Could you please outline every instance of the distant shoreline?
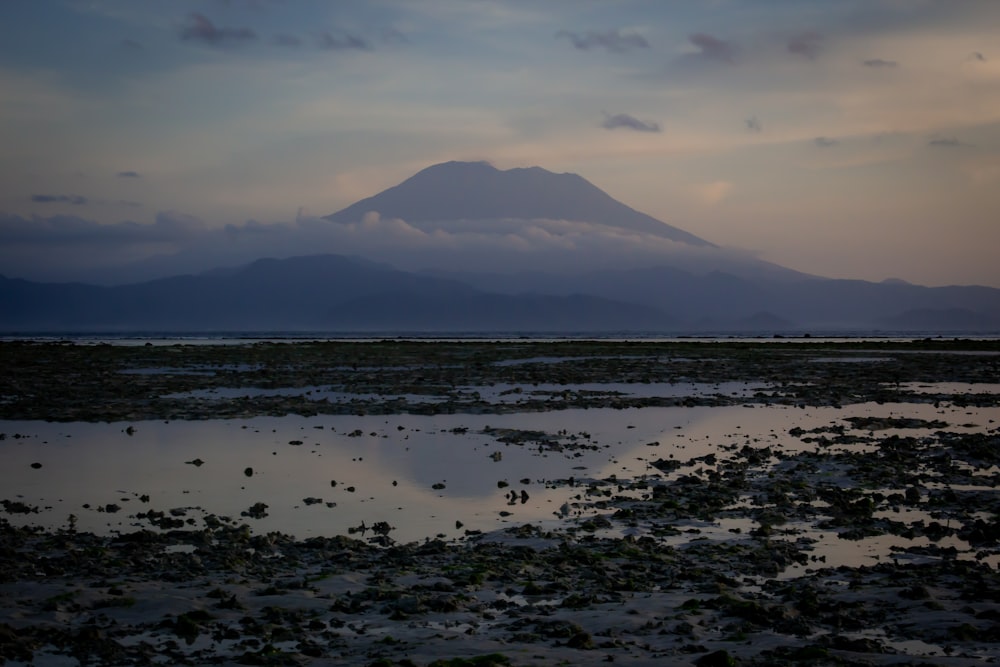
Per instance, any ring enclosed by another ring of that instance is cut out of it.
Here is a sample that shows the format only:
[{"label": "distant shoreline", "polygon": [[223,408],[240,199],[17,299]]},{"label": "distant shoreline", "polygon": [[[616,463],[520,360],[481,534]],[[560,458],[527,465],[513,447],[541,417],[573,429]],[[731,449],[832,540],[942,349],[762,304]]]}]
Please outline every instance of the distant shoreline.
[{"label": "distant shoreline", "polygon": [[815,331],[720,331],[686,332],[462,332],[376,331],[342,332],[338,331],[146,331],[104,331],[96,330],[46,331],[0,331],[0,342],[28,341],[41,342],[66,342],[82,344],[104,343],[121,345],[138,344],[244,344],[258,342],[368,342],[376,341],[463,342],[557,342],[561,341],[628,342],[726,342],[781,343],[787,342],[830,343],[944,341],[1000,341],[1000,332],[964,331],[885,331],[875,330]]}]

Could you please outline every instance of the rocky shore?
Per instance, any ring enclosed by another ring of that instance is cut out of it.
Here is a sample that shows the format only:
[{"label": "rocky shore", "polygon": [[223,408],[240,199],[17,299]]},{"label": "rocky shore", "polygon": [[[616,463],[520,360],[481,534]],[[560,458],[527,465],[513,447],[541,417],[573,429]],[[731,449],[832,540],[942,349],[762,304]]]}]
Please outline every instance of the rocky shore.
[{"label": "rocky shore", "polygon": [[[13,520],[34,509],[20,497],[5,497],[0,527],[0,663],[18,665],[258,664],[461,665],[649,664],[713,665],[971,665],[1000,661],[1000,429],[993,418],[1000,403],[1000,343],[958,340],[836,344],[799,341],[778,343],[444,342],[270,343],[230,346],[98,346],[17,342],[0,343],[0,418],[5,420],[98,421],[241,419],[262,415],[501,414],[575,409],[746,405],[837,408],[870,404],[871,415],[848,415],[811,429],[774,426],[798,445],[790,449],[759,438],[725,439],[712,454],[684,458],[649,447],[648,474],[546,481],[573,493],[572,509],[558,522],[524,522],[496,531],[467,530],[460,539],[396,542],[389,531],[305,538],[254,530],[252,518],[205,515],[199,524],[154,520],[166,514],[149,512],[147,528],[98,535],[64,526],[30,526]],[[573,447],[567,434],[493,429],[488,435],[516,447]],[[882,545],[863,565],[835,564],[833,545]],[[712,387],[731,382],[755,383],[752,392],[726,392]],[[933,416],[900,415],[904,403],[934,410]]]},{"label": "rocky shore", "polygon": [[[595,407],[723,405],[747,402],[796,405],[840,405],[870,401],[951,400],[952,394],[931,395],[914,391],[907,383],[996,383],[1000,374],[1000,341],[929,339],[901,342],[814,343],[798,339],[782,343],[626,342],[582,341],[544,342],[438,342],[400,341],[262,342],[245,345],[205,345],[127,346],[18,341],[0,343],[4,363],[0,369],[0,419],[40,419],[56,421],[129,421],[147,419],[243,418],[259,415],[500,413]],[[718,383],[735,381],[756,382],[773,388],[748,398],[725,396],[637,396],[621,391],[619,385]],[[997,394],[962,393],[956,400],[967,405],[997,405]],[[487,390],[500,387],[516,393],[515,400],[496,400]],[[579,389],[589,383],[615,383],[615,390]]]}]

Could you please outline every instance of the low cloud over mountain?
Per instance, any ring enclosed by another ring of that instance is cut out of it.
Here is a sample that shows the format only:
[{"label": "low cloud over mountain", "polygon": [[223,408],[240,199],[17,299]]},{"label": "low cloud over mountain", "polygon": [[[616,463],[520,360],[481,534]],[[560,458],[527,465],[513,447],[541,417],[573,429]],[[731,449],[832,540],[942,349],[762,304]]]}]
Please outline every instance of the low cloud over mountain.
[{"label": "low cloud over mountain", "polygon": [[[232,266],[263,257],[287,257],[324,252],[361,256],[409,270],[438,269],[508,272],[548,270],[571,271],[583,266],[622,268],[663,264],[705,265],[707,271],[734,263],[759,263],[747,252],[713,247],[693,246],[650,234],[591,223],[560,220],[494,219],[490,220],[410,222],[369,212],[356,222],[336,223],[321,218],[303,217],[291,222],[259,223],[254,221],[212,229],[196,218],[175,213],[161,213],[153,226],[129,222],[105,225],[75,216],[32,217],[0,216],[0,273],[43,281],[70,281],[117,283],[202,271],[221,266]],[[42,265],[29,259],[40,251],[55,261]]]},{"label": "low cloud over mountain", "polygon": [[[748,253],[720,248],[684,230],[658,221],[617,201],[576,174],[556,174],[537,167],[500,171],[486,163],[454,163],[431,166],[404,182],[324,218],[302,216],[291,222],[264,223],[255,221],[215,228],[196,218],[176,212],[161,212],[152,226],[129,222],[102,225],[80,216],[0,216],[0,274],[45,281],[126,282],[242,264],[263,257],[289,257],[319,252],[362,256],[406,269],[486,270],[503,272],[545,270],[572,271],[582,266],[627,268],[677,262],[710,270],[755,261]],[[57,260],[41,265],[28,259],[40,251]]]}]

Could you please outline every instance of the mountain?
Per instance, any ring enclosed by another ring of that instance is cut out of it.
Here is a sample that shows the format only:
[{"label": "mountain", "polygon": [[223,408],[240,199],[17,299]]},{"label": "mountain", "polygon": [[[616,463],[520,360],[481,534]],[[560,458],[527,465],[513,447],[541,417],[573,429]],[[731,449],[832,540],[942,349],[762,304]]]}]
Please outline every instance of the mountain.
[{"label": "mountain", "polygon": [[885,328],[895,330],[920,330],[945,332],[964,331],[995,331],[1000,330],[1000,317],[995,315],[991,316],[964,308],[919,308],[907,310],[894,316],[882,320],[882,324]]},{"label": "mountain", "polygon": [[330,215],[326,219],[335,222],[358,222],[369,212],[376,211],[384,218],[399,218],[411,223],[513,219],[544,219],[594,223],[630,231],[652,234],[692,246],[715,247],[710,242],[637,211],[614,199],[579,175],[568,173],[557,174],[538,167],[518,168],[501,171],[486,162],[462,162],[452,161],[428,167],[399,184]]},{"label": "mountain", "polygon": [[876,283],[858,280],[830,279],[788,272],[738,274],[717,270],[697,272],[672,266],[658,266],[637,269],[583,270],[573,275],[537,273],[523,276],[453,272],[432,274],[466,284],[481,290],[510,294],[527,290],[558,296],[582,293],[618,301],[626,301],[670,314],[684,330],[783,331],[805,330],[974,331],[1000,331],[1000,290],[981,286],[926,287],[899,281]]},{"label": "mountain", "polygon": [[242,266],[113,287],[68,283],[43,283],[0,277],[0,331],[201,331],[456,332],[657,332],[732,331],[766,333],[797,331],[875,330],[932,332],[993,331],[1000,329],[1000,290],[981,287],[931,287],[838,280],[753,280],[718,272],[697,275],[669,267],[617,272],[597,271],[568,276],[533,275],[531,284],[514,284],[510,290],[489,290],[476,286],[476,276],[444,278],[403,271],[355,257],[317,255],[283,259],[262,259]]},{"label": "mountain", "polygon": [[434,295],[399,292],[378,295],[373,298],[359,298],[337,307],[337,315],[353,329],[372,331],[406,330],[411,331],[512,332],[612,332],[639,331],[647,332],[673,330],[680,326],[676,320],[653,308],[581,294],[562,296],[531,294],[508,295],[484,293],[465,294],[446,298]]},{"label": "mountain", "polygon": [[[110,286],[32,281],[0,276],[0,331],[250,331],[259,330],[353,332],[768,332],[860,330],[915,331],[997,331],[1000,327],[1000,289],[973,286],[929,288],[900,281],[835,280],[804,274],[719,247],[621,204],[579,176],[553,173],[537,167],[501,171],[486,163],[451,162],[428,167],[402,183],[325,218],[270,229],[263,225],[218,232],[234,253],[228,262],[204,265],[211,253],[180,258],[200,268],[160,278]],[[332,246],[345,253],[344,246],[362,236],[366,243],[347,250],[363,257],[321,253]],[[374,210],[381,218],[355,224]],[[614,246],[619,262],[605,262]]]},{"label": "mountain", "polygon": [[586,295],[555,296],[534,294],[504,295],[485,293],[456,281],[412,274],[350,256],[320,255],[277,260],[263,259],[241,267],[112,287],[65,283],[38,283],[0,276],[0,331],[251,331],[255,330],[350,331],[600,331],[661,330],[675,323],[658,309]]}]

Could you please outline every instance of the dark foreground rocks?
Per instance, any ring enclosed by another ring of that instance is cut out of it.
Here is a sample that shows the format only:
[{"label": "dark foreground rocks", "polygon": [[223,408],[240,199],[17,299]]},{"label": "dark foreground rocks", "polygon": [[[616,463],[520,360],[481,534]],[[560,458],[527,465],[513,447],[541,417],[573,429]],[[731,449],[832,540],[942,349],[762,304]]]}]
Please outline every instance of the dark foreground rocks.
[{"label": "dark foreground rocks", "polygon": [[[911,382],[995,383],[1000,375],[1000,341],[930,339],[907,341],[824,343],[803,338],[779,342],[649,342],[582,341],[454,342],[386,341],[257,342],[244,345],[199,345],[127,346],[18,341],[0,342],[0,419],[42,419],[54,421],[137,421],[149,419],[243,418],[261,415],[505,413],[593,407],[637,408],[648,406],[728,405],[745,402],[810,406],[841,405],[871,401],[919,400],[926,402],[955,399],[969,405],[998,405],[997,393],[928,394],[915,392]],[[578,388],[585,383],[613,383],[641,388],[656,384],[750,382],[764,386],[756,395],[735,397],[722,392],[683,396]],[[485,390],[509,386],[507,400],[490,400]]]},{"label": "dark foreground rocks", "polygon": [[4,521],[0,525],[0,657],[12,664],[44,664],[62,655],[92,665],[191,664],[525,665],[618,663],[623,664],[769,665],[974,664],[1000,660],[1000,574],[987,564],[944,558],[884,563],[871,567],[818,569],[799,577],[772,576],[782,546],[761,537],[728,542],[695,541],[674,549],[649,538],[602,539],[549,532],[527,525],[460,543],[435,541],[382,548],[346,537],[295,540],[278,534],[253,535],[245,528],[157,533],[144,531],[112,537],[16,528]]}]

